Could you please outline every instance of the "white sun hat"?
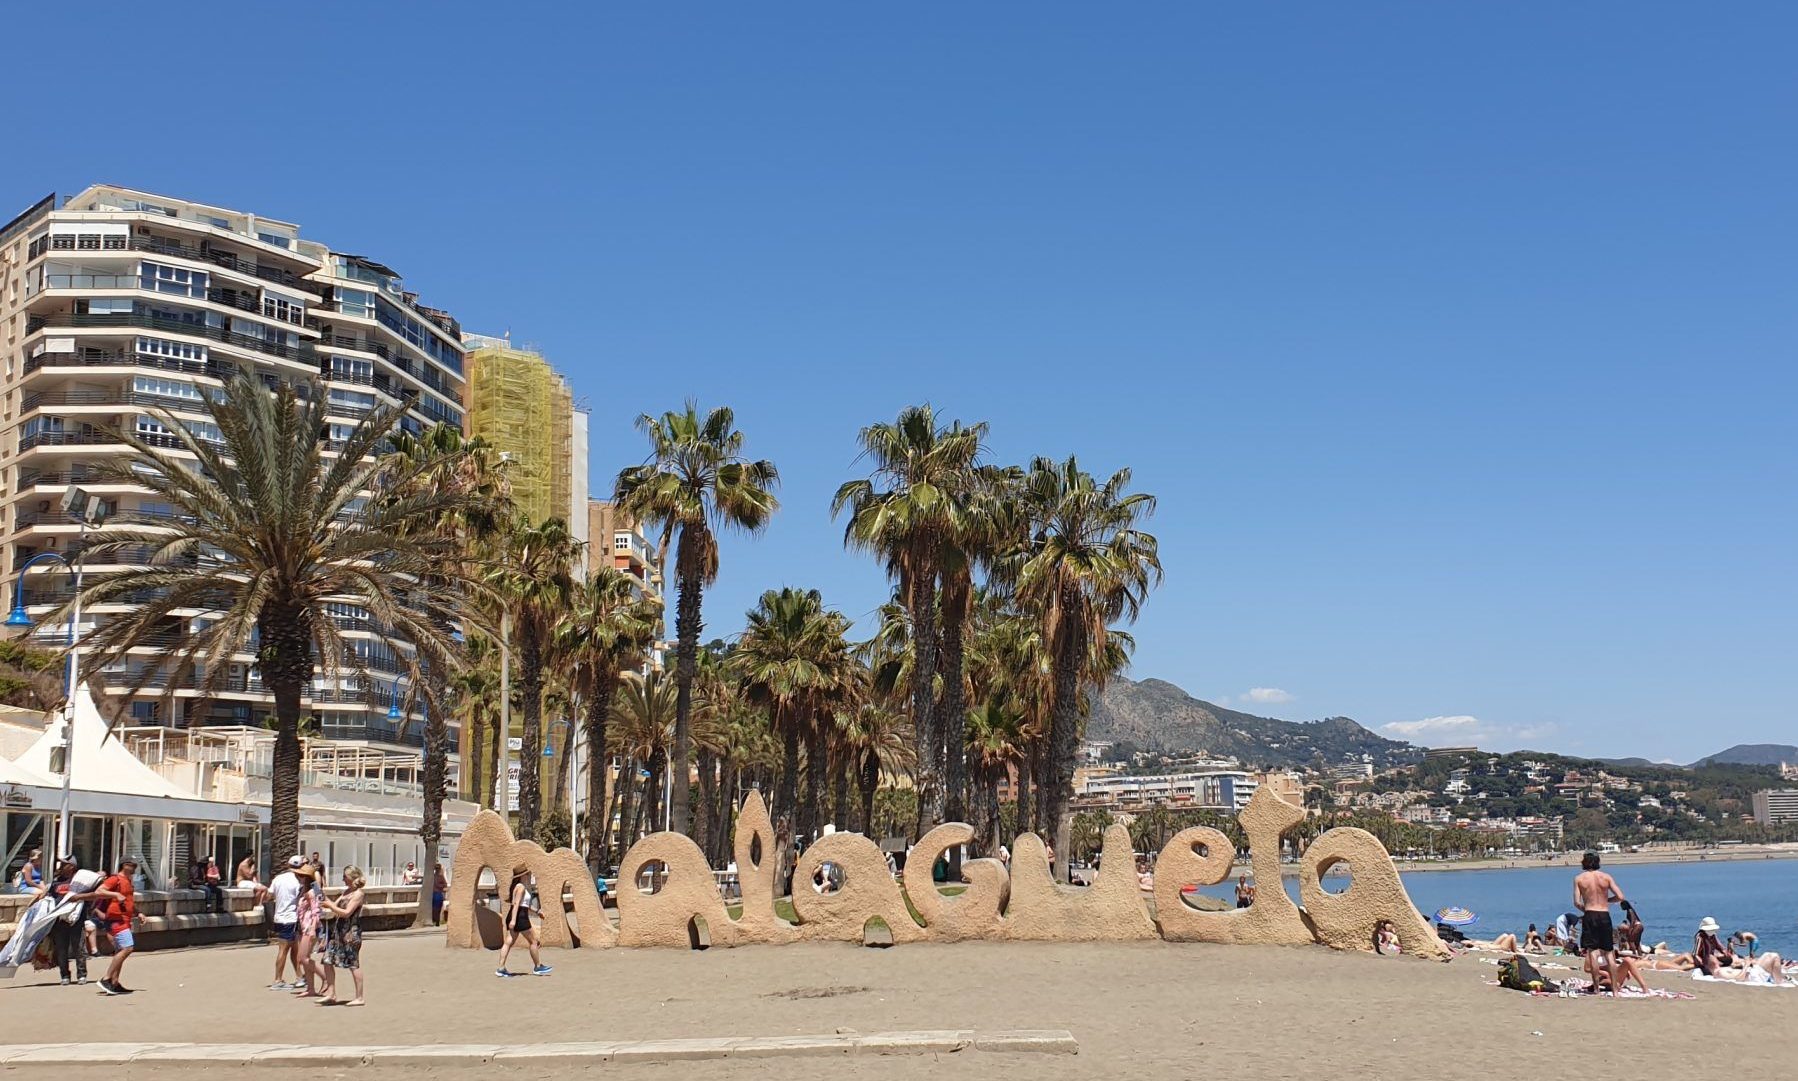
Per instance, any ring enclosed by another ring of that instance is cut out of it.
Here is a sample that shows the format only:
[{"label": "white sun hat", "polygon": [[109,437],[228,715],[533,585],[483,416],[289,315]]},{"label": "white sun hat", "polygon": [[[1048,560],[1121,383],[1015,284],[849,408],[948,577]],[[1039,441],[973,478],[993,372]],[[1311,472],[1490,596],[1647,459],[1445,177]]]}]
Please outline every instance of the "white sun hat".
[{"label": "white sun hat", "polygon": [[1702,919],[1698,928],[1700,932],[1709,933],[1716,933],[1721,928],[1713,917],[1707,916]]}]

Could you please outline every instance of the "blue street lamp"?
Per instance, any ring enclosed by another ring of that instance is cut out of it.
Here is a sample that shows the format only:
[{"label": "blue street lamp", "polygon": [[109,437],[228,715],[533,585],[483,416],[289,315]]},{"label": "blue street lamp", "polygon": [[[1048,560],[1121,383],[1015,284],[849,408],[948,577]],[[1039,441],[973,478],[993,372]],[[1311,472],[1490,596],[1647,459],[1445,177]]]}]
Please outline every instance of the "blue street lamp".
[{"label": "blue street lamp", "polygon": [[396,678],[392,683],[392,690],[390,696],[390,703],[387,713],[388,719],[396,721],[401,719],[402,715],[399,704],[399,684]]}]

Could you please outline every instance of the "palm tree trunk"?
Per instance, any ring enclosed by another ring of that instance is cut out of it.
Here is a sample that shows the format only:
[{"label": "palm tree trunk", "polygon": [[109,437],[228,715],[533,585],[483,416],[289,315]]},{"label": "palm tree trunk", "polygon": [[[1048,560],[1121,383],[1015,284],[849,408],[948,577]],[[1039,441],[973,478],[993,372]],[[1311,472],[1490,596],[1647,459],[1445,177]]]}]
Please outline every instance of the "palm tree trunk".
[{"label": "palm tree trunk", "polygon": [[650,775],[645,781],[645,798],[648,805],[648,832],[660,832],[667,829],[669,805],[663,799],[664,775],[667,769],[668,755],[663,748],[657,747],[651,754],[649,768]]},{"label": "palm tree trunk", "polygon": [[264,682],[275,698],[276,736],[271,766],[270,843],[276,866],[282,858],[299,851],[299,795],[302,755],[299,733],[302,711],[302,692],[312,673],[311,645],[305,610],[298,606],[266,604],[258,621],[261,649],[259,662]]},{"label": "palm tree trunk", "polygon": [[503,816],[508,815],[507,798],[507,775],[504,771],[504,760],[502,756],[502,748],[509,733],[504,730],[506,726],[499,723],[498,718],[489,718],[489,772],[486,805]]},{"label": "palm tree trunk", "polygon": [[864,834],[878,841],[873,821],[873,808],[880,777],[879,761],[876,753],[871,750],[866,752],[858,770],[857,780],[861,799],[861,827]]},{"label": "palm tree trunk", "polygon": [[711,812],[714,816],[713,847],[711,854],[715,866],[726,865],[729,861],[729,840],[732,836],[733,812],[737,803],[736,792],[740,770],[736,762],[727,757],[721,761],[720,782]]},{"label": "palm tree trunk", "polygon": [[943,821],[944,799],[940,759],[937,752],[941,742],[934,705],[934,686],[937,667],[936,601],[937,570],[931,556],[935,538],[924,537],[916,548],[910,576],[910,607],[913,637],[913,667],[911,677],[911,699],[917,758],[918,819],[914,828],[914,841],[927,827]]},{"label": "palm tree trunk", "polygon": [[[610,705],[615,689],[615,681],[604,677],[595,679],[591,694],[586,704],[585,731],[589,768],[587,781],[588,835],[587,861],[591,872],[598,874],[604,861],[611,819],[606,794],[606,784],[609,773],[608,724]],[[594,817],[603,812],[604,818]]]},{"label": "palm tree trunk", "polygon": [[702,631],[702,587],[700,574],[698,538],[691,537],[692,524],[682,527],[677,558],[677,692],[672,771],[672,797],[670,803],[670,829],[684,834],[689,828],[690,724],[693,683],[696,675],[699,638]]},{"label": "palm tree trunk", "polygon": [[778,824],[783,818],[790,835],[797,812],[800,740],[796,719],[790,716],[790,707],[781,727],[783,739],[783,767],[776,795],[775,819]]},{"label": "palm tree trunk", "polygon": [[822,756],[816,746],[808,741],[805,750],[805,785],[798,813],[798,838],[805,843],[810,844],[819,835],[819,815],[824,777]]},{"label": "palm tree trunk", "polygon": [[523,725],[521,734],[518,838],[533,841],[541,807],[539,767],[541,744],[543,672],[542,667],[542,641],[534,621],[520,621],[525,624],[519,642],[520,667],[519,687],[522,698]]},{"label": "palm tree trunk", "polygon": [[832,779],[832,822],[838,830],[848,830],[851,824],[849,819],[848,772],[847,762],[840,757],[835,757],[831,763]]},{"label": "palm tree trunk", "polygon": [[424,852],[424,862],[419,869],[425,876],[425,884],[419,887],[414,926],[432,926],[432,917],[430,880],[439,857],[444,800],[446,796],[448,741],[447,723],[442,706],[445,688],[441,680],[433,678],[430,699],[426,704],[426,720],[424,732],[423,799],[420,836]]},{"label": "palm tree trunk", "polygon": [[469,712],[466,735],[464,741],[466,749],[462,774],[463,797],[482,807],[488,806],[491,800],[482,793],[481,778],[485,755],[485,711],[478,706]]},{"label": "palm tree trunk", "polygon": [[637,821],[641,814],[641,788],[639,775],[645,767],[638,759],[633,757],[626,760],[617,783],[621,803],[618,834],[614,864],[621,867],[624,856],[633,842]]},{"label": "palm tree trunk", "polygon": [[[622,860],[623,851],[621,845],[615,853],[612,845],[615,839],[612,829],[613,821],[618,822],[617,838],[622,838],[626,827],[625,815],[628,811],[627,799],[637,768],[634,759],[627,756],[621,760],[618,776],[612,785],[612,791],[606,817],[601,826],[601,870],[617,866]],[[609,765],[604,765],[605,770],[609,773]]]},{"label": "palm tree trunk", "polygon": [[[939,658],[942,669],[942,712],[939,719],[939,737],[944,765],[942,769],[942,812],[948,822],[967,822],[967,695],[961,681],[965,650],[962,646],[962,633],[967,630],[967,608],[973,587],[965,566],[953,574],[953,586],[949,581],[952,573],[945,569],[942,595],[942,638],[939,643]],[[957,881],[958,864],[951,860],[949,881]]]},{"label": "palm tree trunk", "polygon": [[1072,797],[1072,776],[1078,749],[1079,676],[1085,652],[1084,630],[1077,617],[1073,617],[1074,607],[1064,603],[1064,612],[1054,671],[1050,745],[1048,749],[1048,784],[1043,796],[1045,824],[1054,838],[1054,874],[1058,881],[1066,882],[1068,828],[1067,809]]},{"label": "palm tree trunk", "polygon": [[709,864],[717,867],[712,855],[715,823],[712,812],[716,801],[716,758],[710,750],[702,748],[698,753],[698,793],[700,812],[695,819],[694,839],[701,851],[707,855]]}]

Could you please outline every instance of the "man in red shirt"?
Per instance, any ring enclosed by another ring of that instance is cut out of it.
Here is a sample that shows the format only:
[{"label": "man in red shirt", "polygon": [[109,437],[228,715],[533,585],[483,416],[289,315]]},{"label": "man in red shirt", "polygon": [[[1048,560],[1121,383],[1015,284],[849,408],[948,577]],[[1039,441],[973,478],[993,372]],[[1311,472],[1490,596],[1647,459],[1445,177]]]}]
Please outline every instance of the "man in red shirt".
[{"label": "man in red shirt", "polygon": [[114,943],[114,953],[107,974],[100,982],[101,989],[108,995],[131,994],[132,990],[123,986],[120,980],[124,963],[134,950],[133,930],[137,917],[135,906],[133,879],[138,867],[137,860],[127,857],[120,864],[116,873],[106,878],[96,892],[107,899],[103,914],[108,932]]}]

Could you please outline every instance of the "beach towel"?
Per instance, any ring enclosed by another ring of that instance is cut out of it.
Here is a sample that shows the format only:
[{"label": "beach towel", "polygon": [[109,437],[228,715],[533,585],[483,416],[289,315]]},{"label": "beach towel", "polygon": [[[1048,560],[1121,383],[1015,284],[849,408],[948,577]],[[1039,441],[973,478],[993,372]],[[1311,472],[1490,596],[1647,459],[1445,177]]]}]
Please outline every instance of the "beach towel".
[{"label": "beach towel", "polygon": [[[1544,998],[1556,998],[1609,997],[1627,999],[1657,999],[1677,1001],[1693,1000],[1697,997],[1690,992],[1653,988],[1646,992],[1636,988],[1628,988],[1618,993],[1603,993],[1599,996],[1592,996],[1589,980],[1570,979],[1561,983],[1557,991],[1540,990],[1527,992],[1533,997]],[[1488,986],[1504,986],[1495,980],[1486,980]]]},{"label": "beach towel", "polygon": [[[1711,976],[1694,970],[1692,978],[1698,981],[1719,983],[1740,986],[1779,989],[1798,989],[1798,981],[1788,976],[1781,982],[1773,982],[1770,977],[1757,979],[1733,979]],[[1750,973],[1758,972],[1765,976],[1764,970],[1750,969]]]},{"label": "beach towel", "polygon": [[12,977],[18,968],[31,962],[40,944],[44,942],[57,919],[59,905],[53,897],[47,896],[30,905],[21,916],[14,933],[0,951],[0,976]]}]

